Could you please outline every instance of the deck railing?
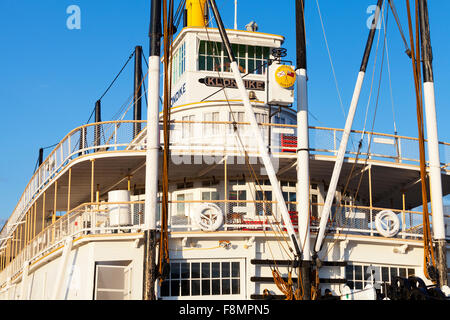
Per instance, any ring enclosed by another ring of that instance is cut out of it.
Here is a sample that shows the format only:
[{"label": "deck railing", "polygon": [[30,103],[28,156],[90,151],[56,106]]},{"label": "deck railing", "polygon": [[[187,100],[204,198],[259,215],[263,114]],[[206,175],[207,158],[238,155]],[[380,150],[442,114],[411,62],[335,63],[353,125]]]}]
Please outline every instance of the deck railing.
[{"label": "deck railing", "polygon": [[[81,205],[65,214],[57,218],[56,222],[47,226],[43,230],[27,243],[23,243],[25,239],[15,239],[18,243],[18,251],[17,255],[9,257],[10,262],[2,261],[7,264],[0,274],[0,285],[4,283],[9,276],[13,281],[22,270],[25,262],[32,263],[44,257],[64,244],[65,239],[69,236],[75,239],[81,236],[86,235],[129,233],[139,231],[143,222],[143,215],[135,209],[143,207],[144,201],[137,201],[133,202],[127,202],[89,203]],[[112,213],[111,207],[124,206],[129,208],[129,219],[121,222],[120,217],[117,213]],[[5,259],[5,254],[3,254],[1,259]]]},{"label": "deck railing", "polygon": [[[53,150],[31,178],[12,214],[0,234],[1,239],[6,238],[15,225],[31,207],[36,199],[45,187],[53,182],[58,173],[66,167],[69,162],[81,156],[98,152],[103,152],[123,150],[145,150],[145,129],[146,121],[109,121],[85,125],[71,131]],[[174,158],[181,154],[200,154],[205,155],[242,154],[244,147],[249,154],[258,154],[247,122],[217,122],[172,121],[171,130],[171,148]],[[347,151],[348,156],[357,156],[359,142],[362,138],[362,147],[359,151],[359,157],[401,163],[419,164],[418,140],[414,138],[378,133],[368,133],[354,130],[351,134]],[[262,123],[260,126],[267,145],[275,156],[284,157],[295,157],[296,145],[296,125],[272,124]],[[310,143],[312,154],[336,156],[343,130],[339,129],[316,127],[310,127]],[[450,173],[450,144],[440,141],[440,152],[443,170]],[[133,131],[134,123],[142,123],[142,130],[140,135],[134,136]]]},{"label": "deck railing", "polygon": [[[56,222],[47,226],[36,236],[27,243],[19,242],[17,254],[8,258],[3,254],[1,258],[3,268],[0,272],[0,286],[4,285],[8,278],[14,279],[20,275],[25,263],[33,263],[43,258],[64,244],[65,239],[69,236],[75,239],[83,236],[94,235],[107,235],[128,234],[142,231],[144,220],[144,201],[131,201],[114,203],[108,202],[83,204],[58,218]],[[223,222],[217,229],[223,231],[238,231],[242,232],[265,231],[282,232],[286,231],[285,225],[281,218],[275,201],[255,201],[221,200],[209,201],[169,201],[169,231],[198,231],[203,230],[193,218],[198,212],[200,205],[211,204],[215,205],[223,216]],[[328,224],[329,233],[345,235],[349,234],[381,237],[374,225],[375,216],[381,211],[387,209],[361,206],[342,206],[333,208]],[[402,239],[422,239],[422,213],[413,211],[389,209],[397,215],[401,222],[401,229],[395,237]],[[323,204],[311,204],[311,232],[318,231],[318,217],[321,212]],[[298,220],[295,202],[287,202],[292,223],[297,231]],[[125,217],[113,210],[126,207]],[[450,217],[446,217],[446,221],[450,223]]]}]

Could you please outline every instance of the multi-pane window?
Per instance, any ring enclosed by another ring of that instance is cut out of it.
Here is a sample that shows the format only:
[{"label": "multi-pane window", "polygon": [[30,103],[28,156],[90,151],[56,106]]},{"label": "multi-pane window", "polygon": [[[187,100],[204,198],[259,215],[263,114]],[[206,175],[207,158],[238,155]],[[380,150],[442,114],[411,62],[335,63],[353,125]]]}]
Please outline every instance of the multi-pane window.
[{"label": "multi-pane window", "polygon": [[191,262],[183,261],[170,263],[170,273],[169,278],[162,283],[160,297],[183,297],[233,295],[241,295],[241,283],[240,279],[241,275],[241,265],[239,261],[225,261],[220,261],[200,262]]},{"label": "multi-pane window", "polygon": [[256,201],[262,201],[257,204],[257,208],[256,213],[258,216],[271,215],[272,215],[272,191],[256,191]]},{"label": "multi-pane window", "polygon": [[245,202],[247,199],[247,188],[245,180],[230,180],[229,182],[230,188],[228,192],[229,208],[229,213],[246,213],[246,209],[243,209],[239,207],[247,207],[247,202]]},{"label": "multi-pane window", "polygon": [[204,113],[204,121],[208,123],[204,123],[204,136],[207,136],[216,135],[220,133],[219,123],[218,125],[220,113],[218,112],[208,112]]},{"label": "multi-pane window", "polygon": [[200,41],[199,54],[199,70],[218,71],[222,71],[223,57],[222,44],[219,42],[204,41]]},{"label": "multi-pane window", "polygon": [[[252,46],[241,44],[232,44],[232,48],[237,60],[241,72],[245,73],[258,74],[260,75],[265,74],[266,69],[265,62],[270,56],[270,47]],[[231,72],[230,61],[221,43],[201,40],[199,47],[199,55],[198,70]]]},{"label": "multi-pane window", "polygon": [[[230,112],[229,115],[229,120],[230,122],[243,123],[245,120],[245,113],[243,112]],[[230,124],[229,131],[231,133],[235,132],[235,128],[234,124]],[[238,131],[240,132],[244,131],[242,129],[243,124],[237,124],[236,126]]]},{"label": "multi-pane window", "polygon": [[405,278],[415,275],[415,270],[412,268],[385,266],[361,265],[347,265],[345,269],[347,284],[351,289],[363,289],[366,285],[375,283],[375,287],[379,287],[384,294],[384,283],[390,284],[393,278],[397,276]]},{"label": "multi-pane window", "polygon": [[172,62],[172,73],[173,75],[172,80],[172,84],[175,84],[184,73],[185,72],[186,60],[186,44],[184,43],[180,45],[180,46],[175,52],[173,55]]},{"label": "multi-pane window", "polygon": [[296,192],[295,190],[293,191],[284,191],[282,192],[284,200],[288,203],[286,203],[287,205],[288,211],[296,212],[296,203],[295,205],[296,200]]},{"label": "multi-pane window", "polygon": [[188,116],[183,116],[182,119],[183,123],[182,124],[182,138],[186,138],[193,137],[194,135],[194,127],[195,115],[190,115]]},{"label": "multi-pane window", "polygon": [[[193,199],[193,193],[184,193],[176,195],[177,205],[177,210],[176,212],[177,216],[189,216],[189,201],[192,201]],[[185,205],[188,204],[187,206]]]},{"label": "multi-pane window", "polygon": [[203,191],[202,194],[202,200],[209,201],[211,201],[220,200],[220,196],[219,192],[215,191]]}]

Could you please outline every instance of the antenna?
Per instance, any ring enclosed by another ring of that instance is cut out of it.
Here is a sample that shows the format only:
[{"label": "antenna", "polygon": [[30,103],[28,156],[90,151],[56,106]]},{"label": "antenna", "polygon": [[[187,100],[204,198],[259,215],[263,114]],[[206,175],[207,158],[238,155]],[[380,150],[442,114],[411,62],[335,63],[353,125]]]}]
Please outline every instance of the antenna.
[{"label": "antenna", "polygon": [[233,1],[235,2],[235,6],[234,19],[234,29],[237,30],[237,0]]}]

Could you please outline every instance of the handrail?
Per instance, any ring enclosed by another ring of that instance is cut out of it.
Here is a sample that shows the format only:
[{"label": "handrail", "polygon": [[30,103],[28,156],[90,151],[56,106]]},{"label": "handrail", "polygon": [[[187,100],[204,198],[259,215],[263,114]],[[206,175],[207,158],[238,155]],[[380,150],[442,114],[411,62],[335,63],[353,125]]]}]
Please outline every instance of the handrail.
[{"label": "handrail", "polygon": [[[80,126],[70,131],[55,147],[37,169],[26,186],[8,221],[4,225],[0,233],[3,237],[5,228],[8,224],[9,220],[17,215],[17,218],[21,217],[31,206],[34,202],[34,197],[37,192],[30,192],[31,184],[38,182],[36,189],[39,190],[48,183],[52,176],[54,176],[63,166],[63,164],[74,156],[92,149],[99,149],[106,146],[110,146],[111,144],[95,146],[80,149],[78,148],[74,148],[69,144],[68,148],[69,150],[68,154],[60,160],[59,166],[54,165],[53,171],[48,173],[46,178],[41,181],[40,179],[44,174],[45,168],[50,164],[52,159],[57,157],[57,152],[63,152],[62,146],[63,148],[64,143],[68,142],[73,135],[78,132],[82,133],[84,129],[91,128],[95,128],[100,125],[104,128],[105,125],[112,124],[118,125],[132,123],[130,124],[139,123],[146,124],[146,121],[142,120],[137,121],[133,120],[122,120],[118,121],[108,121],[88,124]],[[119,145],[123,146],[130,144],[128,142],[124,144]],[[25,201],[26,197],[29,201]],[[23,204],[24,201],[28,203]],[[114,147],[117,144],[113,144]]]},{"label": "handrail", "polygon": [[[98,127],[99,125],[103,129],[110,125],[114,126],[108,129],[115,131],[112,133],[117,140],[117,130],[123,124],[130,124],[139,123],[146,124],[145,120],[136,121],[134,120],[121,120],[119,121],[108,121],[83,125],[71,130],[58,144],[51,152],[35,172],[25,188],[9,219],[4,225],[0,233],[0,238],[5,238],[5,229],[9,223],[18,221],[29,209],[33,204],[39,191],[52,180],[52,179],[64,166],[64,164],[73,159],[90,150],[94,150],[112,147],[123,147],[128,146],[135,140],[131,137],[127,141],[120,143],[109,143],[96,146],[82,143],[83,149],[76,146],[80,141],[75,141],[75,146],[71,143],[73,138],[76,140],[75,134],[80,133],[79,139],[86,138],[89,129]],[[180,123],[215,124],[229,125],[233,124],[242,125],[248,125],[248,122],[218,121],[186,121],[174,120],[170,122],[175,124]],[[411,161],[418,162],[418,158],[414,159],[400,155],[386,155],[370,152],[369,157],[382,157],[386,159],[395,159],[399,161]],[[396,139],[404,139],[413,141],[417,141],[417,138],[389,134],[364,132],[368,137],[372,138],[378,136],[388,137]],[[344,129],[309,126],[313,132],[320,131],[339,132]],[[261,126],[271,127],[290,128],[295,129],[296,125],[277,124],[269,123],[260,123]],[[333,148],[314,149],[312,144],[312,151],[321,152],[336,152]],[[278,146],[281,152],[283,149],[290,150],[291,147]],[[443,146],[448,147],[450,143],[442,142],[438,142]],[[352,133],[360,134],[364,131],[352,130]],[[447,171],[448,164],[444,164],[443,169]],[[349,154],[355,153],[349,150]],[[144,127],[141,132],[146,129]]]},{"label": "handrail", "polygon": [[[118,205],[143,205],[145,201],[139,201],[113,202],[90,202],[82,204],[60,216],[56,222],[50,224],[42,230],[22,248],[18,251],[16,256],[0,271],[0,286],[6,279],[5,273],[10,277],[17,276],[22,269],[25,261],[31,262],[36,261],[54,251],[67,236],[75,236],[79,234],[104,234],[114,232],[114,230],[134,230],[139,231],[143,222],[140,220],[127,226],[111,225],[109,206]],[[233,210],[224,212],[225,216],[225,222],[223,227],[227,230],[257,231],[261,228],[273,229],[273,225],[281,220],[275,205],[270,215],[258,215],[262,206],[276,203],[276,201],[252,200],[190,200],[186,201],[172,200],[169,204],[174,206],[169,209],[170,215],[169,223],[172,231],[181,228],[185,229],[193,227],[185,220],[177,224],[171,219],[179,217],[176,213],[178,203],[186,204],[207,203],[225,204],[225,210],[239,204],[255,204],[253,210],[248,212],[240,223],[232,220],[235,219]],[[335,208],[351,211],[341,211],[338,225],[329,220],[331,233],[355,233],[377,235],[377,232],[372,225],[368,226],[373,220],[375,213],[387,209],[374,207],[351,205],[343,205]],[[410,214],[411,223],[403,228],[399,235],[403,238],[407,237],[420,238],[421,234],[420,226],[422,222],[421,218],[413,221],[412,215],[423,215],[418,211],[388,209],[400,214]],[[367,226],[356,225],[358,218],[354,221],[351,215],[360,213],[366,216],[362,219]],[[320,208],[323,204],[313,202],[310,206]],[[311,217],[312,232],[316,226],[315,221]],[[286,204],[298,204],[295,201]],[[267,220],[271,216],[271,223]],[[133,209],[128,213],[132,215]],[[295,214],[296,210],[289,213]],[[406,215],[402,219],[406,221]],[[257,224],[251,222],[261,222]]]}]

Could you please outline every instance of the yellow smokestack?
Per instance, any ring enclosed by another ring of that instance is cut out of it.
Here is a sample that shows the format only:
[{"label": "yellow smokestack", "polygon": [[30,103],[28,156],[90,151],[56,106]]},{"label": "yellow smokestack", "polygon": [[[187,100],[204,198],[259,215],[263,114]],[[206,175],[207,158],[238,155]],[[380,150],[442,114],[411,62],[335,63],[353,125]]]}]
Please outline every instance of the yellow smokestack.
[{"label": "yellow smokestack", "polygon": [[186,0],[187,18],[187,27],[205,27],[207,24],[207,16],[208,16],[207,12],[206,1],[208,0]]}]

